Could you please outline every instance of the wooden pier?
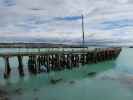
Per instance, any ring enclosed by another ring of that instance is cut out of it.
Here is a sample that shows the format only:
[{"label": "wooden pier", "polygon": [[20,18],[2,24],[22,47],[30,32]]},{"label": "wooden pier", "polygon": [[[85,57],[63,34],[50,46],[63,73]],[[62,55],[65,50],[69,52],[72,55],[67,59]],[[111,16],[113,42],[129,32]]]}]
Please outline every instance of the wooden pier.
[{"label": "wooden pier", "polygon": [[61,51],[55,50],[48,51],[28,52],[24,52],[6,53],[0,53],[0,57],[4,58],[5,64],[4,78],[8,78],[10,77],[11,69],[10,65],[9,60],[11,57],[17,57],[18,59],[18,72],[21,78],[22,77],[25,75],[23,61],[23,57],[28,57],[28,61],[27,65],[29,73],[32,74],[36,75],[36,74],[44,72],[57,71],[58,71],[66,69],[71,69],[77,67],[78,67],[81,65],[96,63],[103,61],[114,59],[118,56],[121,50],[121,48],[113,48],[97,49],[97,48],[93,50],[87,49],[81,48],[83,49],[77,50],[78,49],[74,50]]}]

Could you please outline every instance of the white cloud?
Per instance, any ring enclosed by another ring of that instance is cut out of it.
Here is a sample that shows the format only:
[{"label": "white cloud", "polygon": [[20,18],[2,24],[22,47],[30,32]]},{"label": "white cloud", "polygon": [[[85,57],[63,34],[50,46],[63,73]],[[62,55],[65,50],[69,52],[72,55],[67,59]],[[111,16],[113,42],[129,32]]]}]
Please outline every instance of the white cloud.
[{"label": "white cloud", "polygon": [[119,20],[123,21],[124,20],[133,20],[132,15],[133,17],[133,4],[132,0],[5,0],[1,0],[0,3],[0,36],[14,36],[18,37],[25,36],[38,37],[36,36],[45,37],[62,37],[62,39],[66,38],[67,36],[70,38],[77,38],[81,37],[81,20],[56,20],[53,18],[59,17],[64,18],[67,16],[78,16],[82,14],[82,12],[85,16],[85,30],[87,40],[89,37],[98,39],[110,38],[133,38],[133,27],[132,25],[127,23],[126,26],[120,27],[122,28],[118,27],[116,29],[112,29],[106,30],[100,27],[106,27],[101,23],[109,21],[113,21],[112,25],[116,26],[115,25],[118,21]]}]

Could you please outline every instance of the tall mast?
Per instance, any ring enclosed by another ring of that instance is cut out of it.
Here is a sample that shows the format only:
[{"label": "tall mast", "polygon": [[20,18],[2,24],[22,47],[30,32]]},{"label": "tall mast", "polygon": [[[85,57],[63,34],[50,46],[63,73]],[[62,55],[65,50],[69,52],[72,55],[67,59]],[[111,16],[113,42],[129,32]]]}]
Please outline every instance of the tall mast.
[{"label": "tall mast", "polygon": [[82,43],[83,49],[85,47],[85,43],[84,34],[84,18],[83,14],[81,15],[82,19]]}]

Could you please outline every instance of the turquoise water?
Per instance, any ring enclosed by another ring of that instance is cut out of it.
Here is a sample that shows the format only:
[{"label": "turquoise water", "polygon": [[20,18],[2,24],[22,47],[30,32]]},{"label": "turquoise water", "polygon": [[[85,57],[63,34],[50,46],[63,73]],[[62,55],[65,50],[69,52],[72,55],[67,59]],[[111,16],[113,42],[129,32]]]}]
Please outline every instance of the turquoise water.
[{"label": "turquoise water", "polygon": [[[72,70],[66,70],[59,72],[52,72],[48,74],[44,73],[36,76],[29,76],[27,71],[27,75],[23,78],[19,78],[17,74],[18,74],[15,68],[17,65],[17,59],[15,58],[10,59],[10,63],[14,68],[12,72],[11,78],[9,80],[5,80],[2,78],[3,74],[1,70],[1,79],[0,84],[6,87],[11,93],[11,96],[10,94],[12,100],[132,100],[133,96],[133,60],[132,62],[133,54],[133,49],[129,48],[123,48],[120,54],[116,60],[108,61],[96,64],[81,66]],[[61,81],[56,84],[51,84],[49,80],[54,78],[55,79],[62,79]],[[90,76],[86,75],[90,72],[96,72],[98,73],[94,76]],[[24,58],[25,69],[26,71],[26,59],[28,58]],[[1,62],[1,66],[4,66],[4,63],[2,59],[0,61]],[[19,89],[19,92],[16,92],[16,89]],[[13,60],[16,59],[16,61]]]}]

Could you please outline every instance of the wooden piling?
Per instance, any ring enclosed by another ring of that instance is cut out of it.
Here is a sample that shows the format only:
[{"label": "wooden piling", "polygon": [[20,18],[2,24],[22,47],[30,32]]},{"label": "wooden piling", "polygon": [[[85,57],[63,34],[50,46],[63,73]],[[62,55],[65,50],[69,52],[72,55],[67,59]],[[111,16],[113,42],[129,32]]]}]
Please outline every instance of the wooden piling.
[{"label": "wooden piling", "polygon": [[58,54],[58,70],[61,70],[61,54]]},{"label": "wooden piling", "polygon": [[28,65],[28,69],[31,74],[36,74],[37,72],[37,68],[36,63],[37,65],[36,61],[36,57],[34,56],[29,56]]},{"label": "wooden piling", "polygon": [[85,65],[85,54],[81,54],[81,58],[80,58],[82,66],[83,65]]},{"label": "wooden piling", "polygon": [[10,69],[9,57],[7,56],[4,57],[5,63],[5,67],[4,78],[6,79],[10,77],[11,67]]},{"label": "wooden piling", "polygon": [[37,63],[37,57],[36,56],[32,56],[33,58],[33,64],[34,74],[37,74],[38,70],[38,69],[37,66],[38,68]]},{"label": "wooden piling", "polygon": [[72,65],[71,54],[67,54],[67,64],[68,62],[67,68],[70,69],[72,68]]},{"label": "wooden piling", "polygon": [[49,55],[46,55],[46,62],[47,72],[50,72],[51,70],[50,66]]},{"label": "wooden piling", "polygon": [[41,71],[42,61],[44,59],[41,59],[41,56],[40,56],[37,57],[37,61],[38,73],[42,72]]},{"label": "wooden piling", "polygon": [[20,77],[23,77],[24,75],[23,64],[22,60],[22,56],[19,55],[18,58],[18,69]]}]

